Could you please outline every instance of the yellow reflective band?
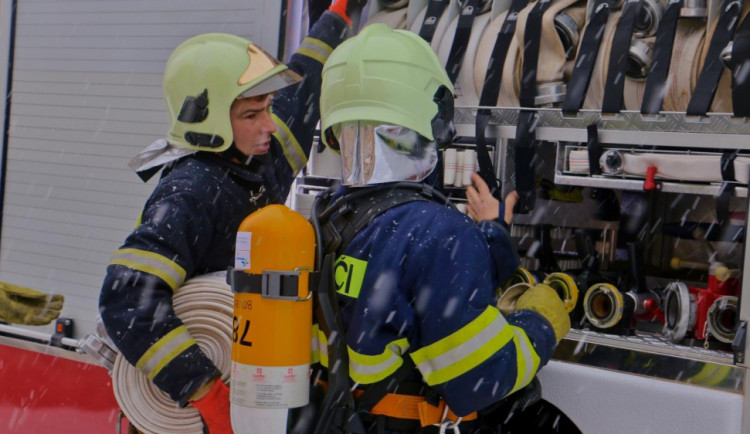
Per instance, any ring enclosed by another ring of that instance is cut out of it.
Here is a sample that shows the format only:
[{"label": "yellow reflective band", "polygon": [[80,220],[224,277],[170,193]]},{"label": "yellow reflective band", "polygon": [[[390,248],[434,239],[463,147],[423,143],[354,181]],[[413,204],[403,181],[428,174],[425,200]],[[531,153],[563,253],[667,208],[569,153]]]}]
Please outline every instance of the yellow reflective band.
[{"label": "yellow reflective band", "polygon": [[305,38],[297,51],[297,53],[307,56],[316,60],[322,64],[325,62],[332,52],[332,47],[320,40],[309,37]]},{"label": "yellow reflective band", "polygon": [[469,371],[482,363],[510,342],[514,336],[512,329],[495,306],[488,306],[486,310],[471,322],[452,334],[411,354],[412,358],[428,385],[440,384],[453,379]]},{"label": "yellow reflective band", "polygon": [[121,265],[159,277],[167,283],[174,292],[185,280],[186,273],[184,269],[174,262],[159,254],[143,250],[130,248],[126,248],[115,251],[109,265]]},{"label": "yellow reflective band", "polygon": [[151,381],[161,370],[161,369],[189,347],[196,343],[185,326],[180,326],[171,331],[148,349],[141,357],[136,364],[136,368],[140,369]]},{"label": "yellow reflective band", "polygon": [[318,347],[319,355],[319,361],[324,367],[328,367],[328,357],[327,338],[323,330],[318,330],[318,333],[317,333],[319,345]]},{"label": "yellow reflective band", "polygon": [[516,351],[517,373],[516,383],[510,393],[514,392],[524,387],[530,383],[537,371],[540,363],[540,359],[524,330],[515,326],[510,326],[516,336],[514,340]]},{"label": "yellow reflective band", "polygon": [[307,158],[302,148],[283,120],[273,113],[270,114],[277,127],[277,131],[272,134],[280,143],[286,159],[296,176],[307,163]]},{"label": "yellow reflective band", "polygon": [[358,298],[361,290],[364,277],[368,262],[345,255],[341,255],[334,264],[334,281],[336,285],[336,291],[342,295],[354,298]]},{"label": "yellow reflective band", "polygon": [[312,331],[312,337],[311,348],[312,352],[311,357],[311,364],[320,363],[320,340],[318,336],[319,332],[319,326],[317,323],[313,324]]},{"label": "yellow reflective band", "polygon": [[407,339],[403,338],[392,342],[387,345],[383,353],[376,355],[366,355],[358,353],[349,348],[350,366],[350,376],[352,380],[361,384],[371,384],[384,379],[393,373],[402,365],[403,361],[401,355],[405,353],[409,345]]}]

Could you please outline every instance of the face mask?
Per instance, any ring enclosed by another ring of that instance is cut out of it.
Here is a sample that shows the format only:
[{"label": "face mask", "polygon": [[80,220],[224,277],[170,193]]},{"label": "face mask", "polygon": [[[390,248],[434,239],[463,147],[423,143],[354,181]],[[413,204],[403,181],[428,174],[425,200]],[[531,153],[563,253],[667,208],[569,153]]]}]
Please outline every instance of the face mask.
[{"label": "face mask", "polygon": [[435,143],[428,140],[408,128],[388,125],[375,125],[362,121],[357,121],[334,127],[334,133],[337,137],[341,147],[342,183],[349,186],[360,186],[398,181],[420,181],[427,177],[435,167],[437,162],[437,154]]}]

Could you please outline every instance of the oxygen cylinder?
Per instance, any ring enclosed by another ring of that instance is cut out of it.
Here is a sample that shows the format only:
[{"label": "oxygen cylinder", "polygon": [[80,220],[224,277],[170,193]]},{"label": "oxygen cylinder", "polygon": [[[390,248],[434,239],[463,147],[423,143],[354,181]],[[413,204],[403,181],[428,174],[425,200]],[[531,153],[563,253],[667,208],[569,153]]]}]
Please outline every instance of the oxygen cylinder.
[{"label": "oxygen cylinder", "polygon": [[230,394],[232,425],[235,433],[258,433],[285,432],[287,409],[306,405],[309,400],[309,375],[311,359],[312,305],[309,289],[309,280],[315,257],[315,238],[313,228],[303,216],[282,205],[270,205],[251,214],[240,224],[237,235],[235,255],[235,269],[229,274],[234,296],[234,309],[232,347],[232,369]]}]

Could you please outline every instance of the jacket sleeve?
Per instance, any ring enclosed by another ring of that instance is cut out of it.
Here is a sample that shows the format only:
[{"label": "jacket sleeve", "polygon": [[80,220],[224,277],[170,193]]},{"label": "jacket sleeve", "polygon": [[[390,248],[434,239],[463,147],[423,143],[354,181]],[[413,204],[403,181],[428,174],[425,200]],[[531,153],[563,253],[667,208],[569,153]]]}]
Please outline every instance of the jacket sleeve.
[{"label": "jacket sleeve", "polygon": [[274,134],[274,144],[271,149],[277,186],[282,189],[276,196],[286,197],[291,187],[291,182],[306,164],[311,150],[315,129],[319,119],[319,102],[321,87],[321,74],[323,65],[333,50],[345,38],[347,27],[345,21],[335,13],[326,11],[315,24],[288,63],[289,68],[302,76],[303,80],[299,83],[280,90],[274,97],[272,108],[272,116],[277,126],[277,130]]},{"label": "jacket sleeve", "polygon": [[[507,277],[517,266],[516,254],[503,231],[493,232],[501,227],[493,225],[490,238],[469,221],[457,222],[455,218],[441,218],[427,225],[435,236],[423,237],[429,241],[415,245],[416,250],[409,254],[407,269],[412,269],[409,287],[414,289],[416,333],[409,337],[409,352],[424,380],[440,394],[457,415],[464,415],[486,407],[528,384],[541,366],[547,363],[555,347],[555,336],[549,322],[535,312],[521,311],[504,318],[495,306],[495,292],[499,283],[497,279]],[[427,262],[415,258],[431,258]]]},{"label": "jacket sleeve", "polygon": [[204,354],[174,311],[172,303],[172,295],[194,271],[196,263],[200,262],[199,252],[205,252],[214,227],[210,210],[200,204],[212,202],[198,199],[191,189],[189,180],[169,182],[160,182],[145,206],[141,223],[129,236],[122,247],[115,252],[108,266],[99,301],[100,313],[108,334],[125,358],[172,398],[185,405],[189,397],[206,382],[220,374],[216,367]]}]

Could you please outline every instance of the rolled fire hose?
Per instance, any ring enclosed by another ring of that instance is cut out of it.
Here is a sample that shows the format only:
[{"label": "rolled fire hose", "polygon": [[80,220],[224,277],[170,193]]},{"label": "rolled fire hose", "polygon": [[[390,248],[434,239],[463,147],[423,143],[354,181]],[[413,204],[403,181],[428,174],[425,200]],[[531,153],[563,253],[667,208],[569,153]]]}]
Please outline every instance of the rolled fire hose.
[{"label": "rolled fire hose", "polygon": [[409,0],[380,0],[381,5],[385,8],[392,9],[398,9],[403,8],[409,4]]},{"label": "rolled fire hose", "polygon": [[[226,273],[220,272],[196,277],[187,281],[178,289],[173,298],[173,304],[175,312],[185,325],[201,349],[223,374],[221,380],[227,383],[231,369],[231,342],[233,307],[233,295],[230,287],[226,283]],[[128,362],[122,355],[118,353],[112,372],[112,381],[116,400],[130,422],[141,432],[159,434],[170,432],[202,434],[203,426],[198,411],[190,406],[181,408],[167,395],[156,387],[143,373]]]},{"label": "rolled fire hose", "polygon": [[367,19],[362,28],[374,23],[383,23],[394,29],[405,29],[407,26],[407,18],[408,8],[404,7],[400,9],[383,9]]},{"label": "rolled fire hose", "polygon": [[739,306],[738,297],[734,296],[721,296],[716,299],[708,309],[707,318],[707,325],[709,333],[718,340],[725,343],[732,343],[735,337],[737,328],[739,323]]},{"label": "rolled fire hose", "polygon": [[[476,15],[472,24],[470,37],[466,45],[466,50],[462,60],[460,72],[454,84],[456,93],[456,105],[477,106],[479,101],[479,95],[473,80],[474,74],[474,60],[476,56],[480,40],[484,30],[490,20],[490,14],[485,13],[480,15]],[[455,34],[457,29],[460,16],[455,16],[448,25],[445,31],[448,36],[442,38],[438,47],[437,52],[439,58],[442,64],[446,64],[450,54],[454,38],[450,36]]]},{"label": "rolled fire hose", "polygon": [[[585,14],[585,6],[582,4],[573,6],[578,0],[560,0],[555,2],[546,10],[542,19],[541,41],[538,58],[536,76],[537,81],[536,100],[536,105],[546,105],[559,103],[563,101],[565,94],[565,82],[569,75],[573,65],[568,62],[569,47],[564,46],[560,31],[562,22],[555,19],[563,13],[573,23],[570,30],[575,32],[576,37],[569,42],[577,42],[577,36],[582,28]],[[519,19],[516,29],[516,35],[519,41],[525,41],[526,22],[531,8],[526,7],[519,15]]]},{"label": "rolled fire hose", "polygon": [[583,103],[583,109],[601,109],[604,95],[605,82],[607,73],[607,67],[609,64],[609,54],[617,24],[621,14],[621,10],[611,11],[605,27],[592,73],[588,91]]},{"label": "rolled fire hose", "polygon": [[[721,155],[704,155],[669,153],[647,153],[629,152],[622,150],[609,149],[603,152],[599,162],[603,174],[610,175],[627,175],[645,177],[649,167],[657,167],[656,178],[703,182],[719,182],[723,181],[721,168],[722,164]],[[588,150],[571,150],[568,155],[568,170],[573,173],[588,173]],[[750,157],[738,157],[733,160],[735,180],[744,184],[748,184],[748,169],[750,165]]]},{"label": "rolled fire hose", "polygon": [[[520,81],[520,47],[517,36],[512,38],[505,60],[497,102],[499,107],[519,107]],[[503,12],[490,21],[486,26],[477,46],[473,67],[474,88],[480,92],[484,84],[486,72],[497,36],[505,20],[507,12]]]},{"label": "rolled fire hose", "polygon": [[[451,17],[453,13],[452,8],[454,6],[449,6],[444,9],[436,24],[435,30],[430,44],[434,51],[437,52],[440,46],[443,37],[446,33],[446,29],[452,20]],[[414,33],[419,34],[422,25],[427,11],[427,6],[424,6],[416,16],[409,30]]]}]

